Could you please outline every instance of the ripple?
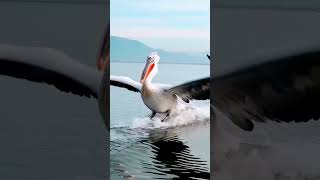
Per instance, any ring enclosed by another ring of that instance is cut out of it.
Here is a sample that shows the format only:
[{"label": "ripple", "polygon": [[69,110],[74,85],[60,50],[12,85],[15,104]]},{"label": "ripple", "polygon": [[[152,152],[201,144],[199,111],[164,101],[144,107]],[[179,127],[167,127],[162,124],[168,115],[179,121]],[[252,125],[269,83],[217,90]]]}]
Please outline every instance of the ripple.
[{"label": "ripple", "polygon": [[[209,162],[193,154],[192,153],[188,144],[184,140],[179,137],[179,133],[177,133],[177,128],[166,129],[166,131],[159,129],[144,130],[144,132],[139,132],[140,136],[134,133],[137,130],[129,129],[121,129],[119,133],[134,137],[126,141],[110,142],[113,147],[113,152],[111,156],[111,174],[115,174],[121,178],[126,179],[182,179],[186,180],[191,179],[210,179]],[[179,131],[181,131],[181,127],[178,127]]]}]

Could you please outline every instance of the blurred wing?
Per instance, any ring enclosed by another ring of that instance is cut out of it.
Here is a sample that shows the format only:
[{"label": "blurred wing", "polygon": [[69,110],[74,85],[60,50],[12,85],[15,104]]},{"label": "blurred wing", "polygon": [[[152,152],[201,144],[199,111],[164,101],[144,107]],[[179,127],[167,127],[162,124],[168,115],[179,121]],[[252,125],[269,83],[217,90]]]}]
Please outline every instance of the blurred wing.
[{"label": "blurred wing", "polygon": [[128,89],[128,90],[136,92],[140,92],[141,90],[141,83],[135,81],[128,77],[120,76],[115,76],[111,75],[110,78],[110,85],[119,87]]},{"label": "blurred wing", "polygon": [[102,75],[100,72],[88,66],[82,64],[60,51],[51,48],[31,47],[23,47],[4,45],[0,45],[0,74],[12,77],[24,79],[35,82],[41,82],[49,84],[64,92],[70,92],[77,95],[91,97],[89,96],[97,97],[99,85]]},{"label": "blurred wing", "polygon": [[209,78],[205,78],[198,80],[192,81],[184,84],[173,87],[166,90],[165,91],[165,92],[173,94],[175,94],[180,97],[186,102],[189,102],[189,100],[205,100],[210,99],[210,78],[208,77]]},{"label": "blurred wing", "polygon": [[265,122],[267,119],[279,122],[281,121],[288,122],[293,121],[297,122],[306,121],[320,118],[320,111],[318,107],[320,100],[320,51],[293,55],[275,59],[271,61],[250,67],[230,74],[225,76],[218,77],[213,79],[213,102],[215,106],[227,114],[233,122],[242,128],[249,131],[254,128],[253,121]]}]

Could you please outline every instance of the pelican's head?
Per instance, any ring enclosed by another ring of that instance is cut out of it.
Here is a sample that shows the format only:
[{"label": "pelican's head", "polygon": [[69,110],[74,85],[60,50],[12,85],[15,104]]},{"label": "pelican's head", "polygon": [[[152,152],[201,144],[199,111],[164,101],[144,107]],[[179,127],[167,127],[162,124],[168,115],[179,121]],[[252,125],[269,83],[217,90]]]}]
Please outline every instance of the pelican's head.
[{"label": "pelican's head", "polygon": [[143,84],[144,81],[146,80],[150,80],[156,75],[157,71],[157,65],[160,59],[160,58],[157,52],[151,52],[147,57],[147,59],[145,67],[142,74],[140,82]]}]

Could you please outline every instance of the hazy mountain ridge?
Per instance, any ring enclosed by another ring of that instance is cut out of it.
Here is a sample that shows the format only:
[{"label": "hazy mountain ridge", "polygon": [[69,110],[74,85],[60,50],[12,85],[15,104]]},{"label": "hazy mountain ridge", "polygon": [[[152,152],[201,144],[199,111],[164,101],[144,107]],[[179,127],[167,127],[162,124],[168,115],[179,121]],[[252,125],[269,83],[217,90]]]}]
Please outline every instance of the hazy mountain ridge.
[{"label": "hazy mountain ridge", "polygon": [[144,44],[139,41],[115,36],[111,36],[110,47],[111,45],[111,62],[145,62],[146,58],[149,53],[154,51],[158,52],[161,58],[161,62],[168,63],[189,63],[204,64],[208,64],[209,62],[206,56],[207,52],[192,54],[176,52],[171,52],[160,49],[155,49]]}]

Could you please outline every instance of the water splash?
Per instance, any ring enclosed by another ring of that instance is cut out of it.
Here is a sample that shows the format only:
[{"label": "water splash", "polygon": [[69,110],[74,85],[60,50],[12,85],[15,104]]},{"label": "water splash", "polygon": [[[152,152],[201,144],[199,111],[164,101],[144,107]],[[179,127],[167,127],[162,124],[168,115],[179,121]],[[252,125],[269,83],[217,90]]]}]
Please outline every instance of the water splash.
[{"label": "water splash", "polygon": [[160,113],[156,114],[156,116],[151,119],[148,117],[138,118],[134,118],[132,124],[131,128],[152,129],[163,129],[170,128],[178,126],[183,126],[206,121],[210,119],[210,107],[208,106],[204,106],[198,107],[193,105],[189,105],[179,104],[176,112],[172,114],[169,118],[162,122],[162,121],[166,115]]}]

